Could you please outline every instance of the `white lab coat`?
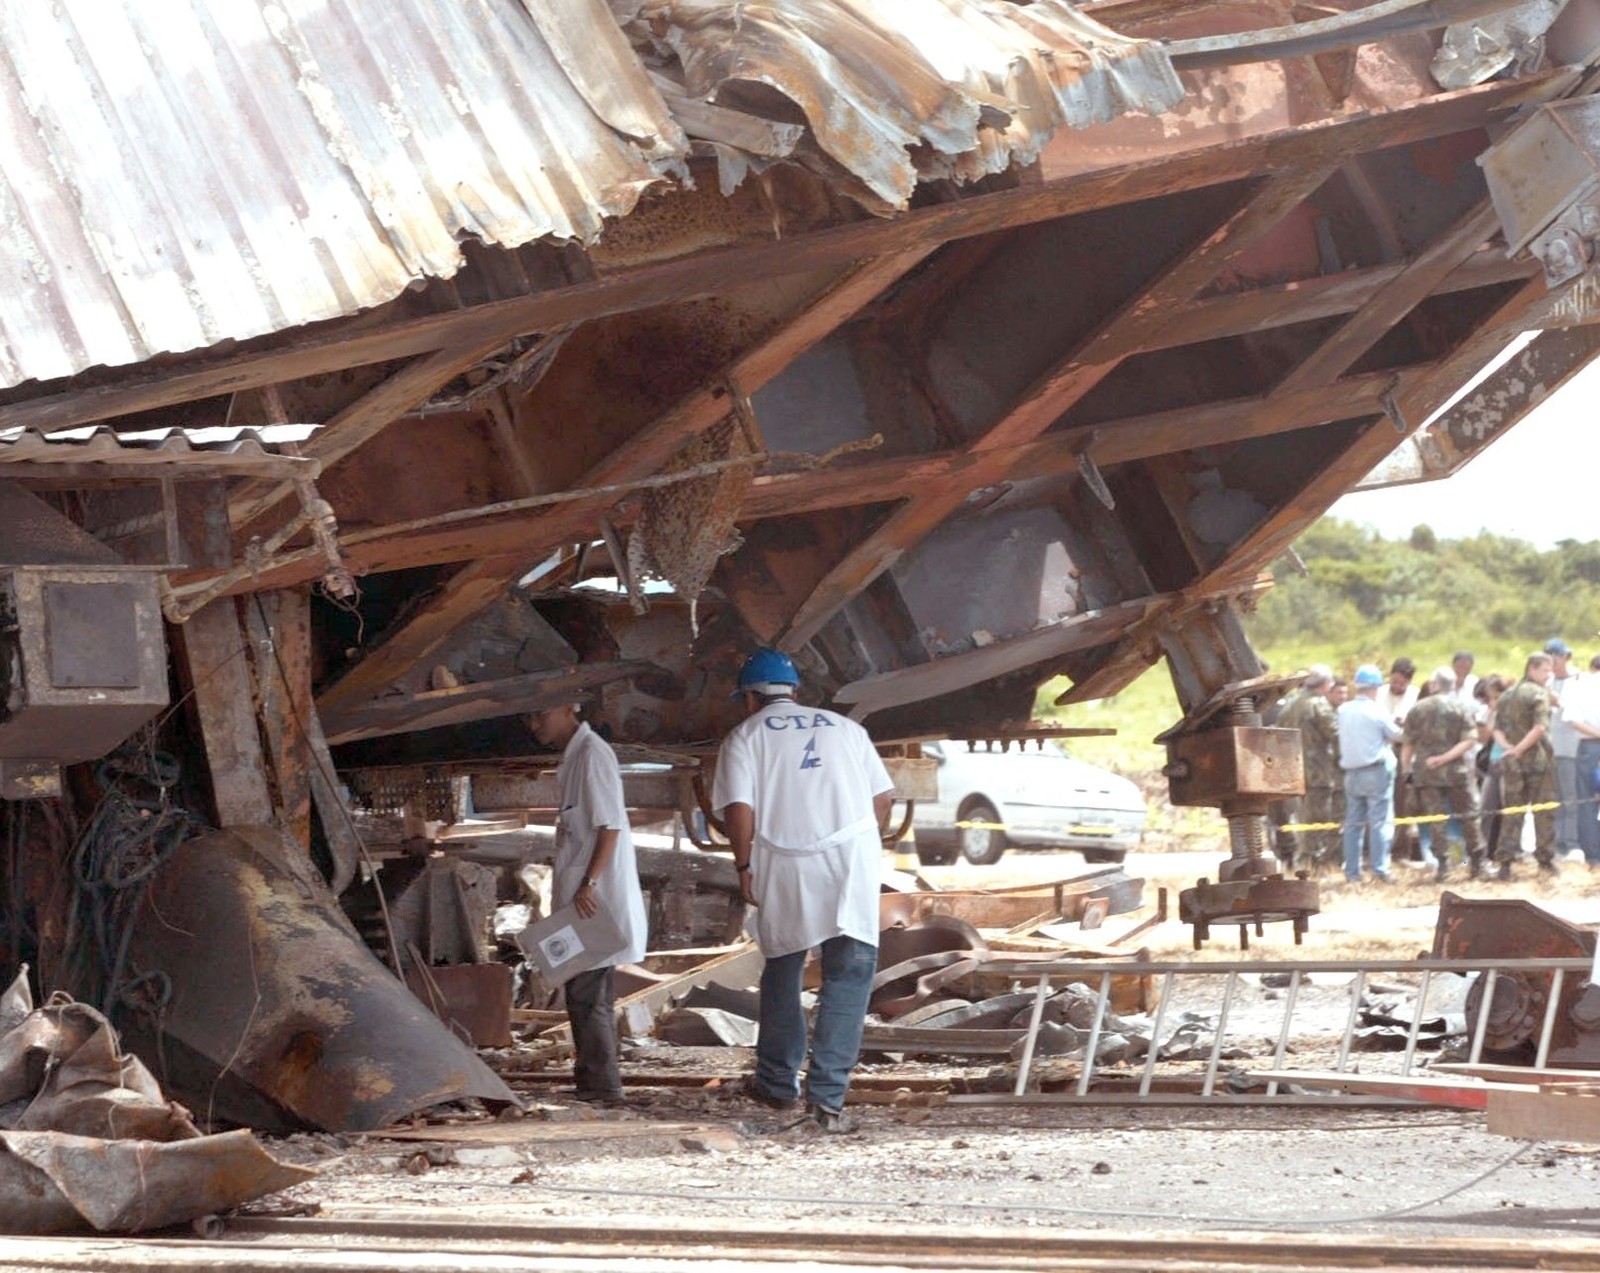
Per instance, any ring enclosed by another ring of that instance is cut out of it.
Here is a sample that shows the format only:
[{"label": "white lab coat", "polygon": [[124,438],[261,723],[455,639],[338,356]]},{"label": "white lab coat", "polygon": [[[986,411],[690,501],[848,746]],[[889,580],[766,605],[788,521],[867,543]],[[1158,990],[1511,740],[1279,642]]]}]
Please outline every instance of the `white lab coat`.
[{"label": "white lab coat", "polygon": [[556,909],[569,905],[580,887],[593,853],[596,832],[604,827],[618,830],[617,844],[611,860],[599,878],[595,889],[598,905],[613,919],[626,941],[625,949],[601,966],[634,963],[643,958],[647,947],[647,920],[618,762],[611,747],[583,721],[566,746],[556,777],[561,808],[557,823],[552,903]]},{"label": "white lab coat", "polygon": [[770,959],[812,948],[843,934],[874,946],[878,945],[882,848],[872,798],[894,786],[863,727],[839,714],[780,701],[758,711],[728,734],[719,755],[712,801],[717,810],[739,802],[753,807],[756,822],[751,864],[753,888],[758,904],[752,926],[761,951]]}]

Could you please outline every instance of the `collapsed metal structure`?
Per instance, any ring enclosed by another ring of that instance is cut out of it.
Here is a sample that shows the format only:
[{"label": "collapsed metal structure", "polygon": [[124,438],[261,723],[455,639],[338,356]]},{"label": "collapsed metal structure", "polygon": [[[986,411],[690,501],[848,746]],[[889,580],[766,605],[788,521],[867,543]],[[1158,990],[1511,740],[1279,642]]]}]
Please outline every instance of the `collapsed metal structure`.
[{"label": "collapsed metal structure", "polygon": [[[0,235],[0,776],[13,855],[5,906],[9,943],[67,979],[72,928],[57,869],[125,778],[162,810],[178,796],[219,828],[274,827],[317,857],[337,893],[357,877],[359,848],[339,788],[379,807],[448,822],[458,775],[540,769],[520,714],[580,696],[628,757],[690,768],[733,721],[727,694],[740,654],[760,642],[793,652],[814,695],[858,715],[885,744],[1018,731],[1047,680],[1067,678],[1061,703],[1106,697],[1165,656],[1185,714],[1166,738],[1175,800],[1222,809],[1234,851],[1211,895],[1185,899],[1199,925],[1305,918],[1316,890],[1280,878],[1265,842],[1265,802],[1298,786],[1297,754],[1257,713],[1280,688],[1248,643],[1243,621],[1270,565],[1337,496],[1364,481],[1415,480],[1453,472],[1600,350],[1591,295],[1600,1],[1406,0],[1317,8],[1251,0],[953,2],[626,0],[296,3],[208,0],[178,10],[67,2],[41,21],[3,4],[6,216]],[[171,995],[129,962],[120,930],[102,933],[107,995]],[[1533,342],[1461,402],[1424,424],[1521,332]],[[154,718],[134,760],[59,771],[99,757]],[[325,1040],[293,1032],[286,1053],[309,1074]]]}]

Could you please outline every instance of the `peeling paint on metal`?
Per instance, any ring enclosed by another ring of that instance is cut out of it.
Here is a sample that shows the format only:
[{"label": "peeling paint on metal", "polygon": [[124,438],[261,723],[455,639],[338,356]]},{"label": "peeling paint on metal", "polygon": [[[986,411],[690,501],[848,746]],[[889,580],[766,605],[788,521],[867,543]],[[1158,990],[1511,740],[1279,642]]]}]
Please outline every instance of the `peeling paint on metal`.
[{"label": "peeling paint on metal", "polygon": [[[0,219],[0,386],[62,378],[96,365],[120,366],[343,316],[388,301],[419,280],[456,274],[465,238],[513,248],[542,238],[595,241],[608,220],[627,216],[650,185],[686,173],[691,153],[718,155],[724,189],[780,159],[803,164],[877,212],[903,207],[919,179],[971,180],[1032,159],[1060,123],[1081,127],[1132,109],[1158,113],[1178,102],[1183,90],[1158,44],[1119,37],[1057,0],[1021,5],[982,0],[784,0],[757,8],[707,0],[654,0],[621,27],[605,0],[214,0],[155,5],[129,0],[0,0]],[[803,112],[805,138],[785,112],[769,91],[784,93]],[[684,117],[681,124],[653,77],[665,74]],[[653,43],[666,58],[665,72],[640,60]]]}]

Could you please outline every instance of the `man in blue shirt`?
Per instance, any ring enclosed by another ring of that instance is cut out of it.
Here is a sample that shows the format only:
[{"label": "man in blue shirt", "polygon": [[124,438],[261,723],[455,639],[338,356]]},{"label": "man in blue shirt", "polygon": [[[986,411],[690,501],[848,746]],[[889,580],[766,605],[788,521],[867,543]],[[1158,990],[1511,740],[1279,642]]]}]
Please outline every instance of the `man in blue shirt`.
[{"label": "man in blue shirt", "polygon": [[1378,666],[1366,664],[1356,670],[1353,696],[1337,710],[1340,759],[1346,797],[1346,811],[1343,829],[1346,879],[1356,883],[1361,877],[1363,841],[1370,830],[1370,867],[1375,880],[1389,882],[1388,867],[1393,831],[1393,791],[1396,763],[1392,744],[1401,738],[1402,730],[1394,720],[1386,716],[1375,699],[1385,680]]}]

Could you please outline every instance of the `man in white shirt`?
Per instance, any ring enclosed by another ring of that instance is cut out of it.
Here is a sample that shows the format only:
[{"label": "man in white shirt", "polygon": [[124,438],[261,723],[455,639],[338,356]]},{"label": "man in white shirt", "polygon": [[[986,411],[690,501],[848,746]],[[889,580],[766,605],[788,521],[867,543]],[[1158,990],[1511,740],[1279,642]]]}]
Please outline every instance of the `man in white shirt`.
[{"label": "man in white shirt", "polygon": [[1476,687],[1480,678],[1473,671],[1475,664],[1475,657],[1472,652],[1463,650],[1453,654],[1451,666],[1456,678],[1455,698],[1471,711],[1476,712],[1479,706],[1475,696]]},{"label": "man in white shirt", "polygon": [[1596,770],[1600,763],[1600,678],[1592,674],[1575,681],[1563,699],[1560,715],[1578,738],[1575,760],[1577,803],[1575,811],[1577,838],[1587,865],[1600,869],[1600,792],[1600,782],[1596,782]]},{"label": "man in white shirt", "polygon": [[639,961],[646,951],[647,921],[619,767],[613,750],[587,723],[578,721],[576,703],[533,712],[528,721],[541,744],[558,748],[563,752],[556,776],[560,803],[552,891],[553,909],[573,906],[586,919],[603,910],[614,922],[627,943],[605,966],[574,975],[563,988],[573,1039],[576,1095],[579,1100],[609,1105],[622,1101],[616,1042],[614,967]]},{"label": "man in white shirt", "polygon": [[1549,736],[1555,760],[1555,776],[1559,806],[1556,812],[1556,853],[1559,859],[1580,844],[1578,826],[1578,759],[1579,735],[1572,727],[1566,712],[1566,700],[1581,682],[1581,675],[1572,664],[1572,649],[1563,638],[1551,638],[1543,648],[1552,658],[1552,675],[1547,685],[1554,707],[1551,715]]},{"label": "man in white shirt", "polygon": [[761,979],[756,1072],[746,1081],[745,1094],[772,1108],[791,1108],[798,1102],[800,1066],[807,1061],[807,1029],[800,997],[807,952],[820,946],[821,980],[806,1076],[806,1113],[827,1133],[852,1130],[843,1108],[850,1075],[857,1061],[877,955],[882,848],[879,830],[888,815],[893,785],[865,729],[847,717],[794,702],[799,678],[791,660],[780,652],[762,649],[745,661],[735,696],[743,698],[748,717],[725,738],[718,760],[712,802],[724,817],[746,903],[755,908],[752,927],[766,961]]}]

